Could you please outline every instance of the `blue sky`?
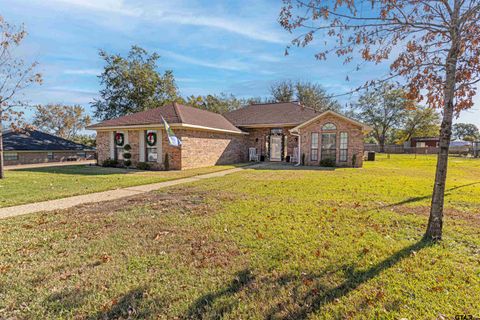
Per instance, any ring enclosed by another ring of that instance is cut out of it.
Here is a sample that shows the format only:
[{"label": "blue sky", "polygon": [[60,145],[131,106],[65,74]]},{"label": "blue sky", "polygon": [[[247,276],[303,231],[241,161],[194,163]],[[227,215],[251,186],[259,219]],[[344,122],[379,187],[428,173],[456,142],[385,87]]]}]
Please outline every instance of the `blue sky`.
[{"label": "blue sky", "polygon": [[[344,93],[370,79],[381,77],[387,73],[387,65],[376,66],[366,65],[358,72],[353,64],[343,65],[341,61],[332,57],[327,62],[315,60],[314,54],[324,41],[319,39],[309,47],[293,49],[288,56],[284,56],[284,51],[292,37],[278,25],[277,19],[281,4],[280,0],[199,1],[187,0],[164,1],[152,0],[0,0],[1,13],[8,22],[16,24],[24,23],[29,35],[19,52],[25,59],[38,61],[44,78],[44,84],[28,91],[25,95],[32,103],[54,103],[81,104],[91,111],[88,104],[98,95],[99,85],[97,75],[101,72],[102,62],[98,55],[98,49],[104,49],[108,52],[126,54],[133,43],[162,55],[159,64],[161,70],[170,69],[174,72],[181,94],[185,96],[225,92],[234,94],[240,97],[259,96],[268,96],[268,89],[273,81],[288,79],[319,82],[332,94]],[[458,121],[475,123],[480,127],[480,97],[477,95],[474,109],[463,113]],[[348,96],[341,98],[341,102],[346,103],[357,98]],[[351,81],[346,81],[347,74]]]}]

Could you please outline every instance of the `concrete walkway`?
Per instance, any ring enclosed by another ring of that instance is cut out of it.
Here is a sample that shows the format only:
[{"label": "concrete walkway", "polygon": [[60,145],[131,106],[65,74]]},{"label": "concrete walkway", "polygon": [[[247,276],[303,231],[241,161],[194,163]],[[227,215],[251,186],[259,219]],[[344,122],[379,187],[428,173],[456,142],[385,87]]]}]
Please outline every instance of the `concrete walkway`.
[{"label": "concrete walkway", "polygon": [[229,174],[241,171],[247,168],[262,166],[264,164],[256,164],[252,166],[241,167],[212,173],[158,183],[136,186],[82,195],[40,202],[21,205],[3,208],[0,208],[0,219],[33,213],[51,211],[70,208],[79,205],[89,203],[103,202],[145,193],[167,187],[198,181],[209,178],[222,177]]}]

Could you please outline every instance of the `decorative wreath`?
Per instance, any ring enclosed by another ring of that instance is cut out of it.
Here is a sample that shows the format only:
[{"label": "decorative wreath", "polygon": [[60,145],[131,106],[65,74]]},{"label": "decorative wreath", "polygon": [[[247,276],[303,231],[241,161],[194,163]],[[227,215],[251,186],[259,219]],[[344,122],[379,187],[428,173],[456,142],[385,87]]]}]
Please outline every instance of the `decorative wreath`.
[{"label": "decorative wreath", "polygon": [[116,133],[115,136],[115,144],[118,146],[123,146],[125,141],[124,136],[124,134],[122,133]]},{"label": "decorative wreath", "polygon": [[146,141],[149,146],[155,146],[157,141],[157,134],[154,132],[148,132],[146,136]]}]

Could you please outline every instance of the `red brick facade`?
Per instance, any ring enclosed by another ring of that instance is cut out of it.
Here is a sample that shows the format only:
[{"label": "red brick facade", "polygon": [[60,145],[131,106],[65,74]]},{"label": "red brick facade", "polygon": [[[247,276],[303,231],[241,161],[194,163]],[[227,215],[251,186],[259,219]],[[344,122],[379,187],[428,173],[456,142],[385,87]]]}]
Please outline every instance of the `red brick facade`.
[{"label": "red brick facade", "polygon": [[[333,115],[327,115],[314,122],[298,130],[301,136],[301,153],[305,155],[305,165],[319,165],[322,153],[322,133],[336,133],[336,165],[342,167],[351,167],[353,155],[355,155],[355,167],[362,167],[363,164],[364,138],[362,127],[341,117]],[[347,147],[347,154],[346,161],[340,161],[340,132],[344,132],[348,134]],[[318,146],[318,160],[313,161],[311,155],[312,151],[312,133],[319,133]],[[324,124],[331,123],[336,126],[336,130],[324,130]]]},{"label": "red brick facade", "polygon": [[[293,157],[294,149],[299,147],[299,136],[291,133],[293,126],[285,127],[272,126],[259,128],[241,128],[245,134],[181,128],[174,129],[176,136],[182,140],[182,147],[173,147],[168,144],[167,136],[163,128],[156,128],[158,137],[161,138],[161,144],[156,145],[159,153],[157,162],[149,162],[152,168],[159,170],[164,169],[164,160],[168,153],[170,169],[186,169],[224,164],[238,163],[248,161],[249,148],[256,148],[259,155],[263,156],[264,160],[269,161],[270,136],[273,130],[275,135],[282,137],[282,153],[281,160]],[[336,150],[334,150],[337,166],[352,166],[352,159],[355,154],[355,167],[362,167],[363,143],[363,130],[362,126],[343,117],[328,113],[311,123],[299,129],[301,144],[300,158],[305,154],[305,165],[319,166],[322,155],[322,135],[325,131],[322,126],[327,123],[333,123],[336,129],[327,132],[336,133]],[[141,137],[145,140],[144,133],[148,128],[143,128],[132,130],[118,130],[125,134],[125,142],[131,145],[132,162],[134,166],[145,157],[145,142],[140,141]],[[97,137],[98,160],[100,164],[105,160],[114,157],[113,138],[114,129],[108,131],[98,130]],[[318,160],[311,159],[311,140],[312,132],[318,133]],[[347,133],[347,137],[342,154],[345,159],[340,158],[340,133]]]},{"label": "red brick facade", "polygon": [[[239,134],[194,130],[175,129],[175,134],[182,142],[182,147],[169,146],[168,139],[164,129],[159,129],[157,135],[160,139],[161,135],[161,153],[157,162],[149,162],[150,166],[154,169],[160,170],[164,169],[164,158],[168,153],[170,169],[177,170],[225,164],[239,163],[247,161],[247,155],[248,151],[245,145],[245,135]],[[145,130],[118,130],[126,135],[126,141],[132,148],[130,152],[133,155],[131,159],[134,166],[140,161],[141,157],[140,153],[145,151],[145,143],[141,144],[139,140],[141,135]],[[98,131],[97,136],[98,160],[100,164],[107,159],[111,159],[112,155],[113,131]]]}]

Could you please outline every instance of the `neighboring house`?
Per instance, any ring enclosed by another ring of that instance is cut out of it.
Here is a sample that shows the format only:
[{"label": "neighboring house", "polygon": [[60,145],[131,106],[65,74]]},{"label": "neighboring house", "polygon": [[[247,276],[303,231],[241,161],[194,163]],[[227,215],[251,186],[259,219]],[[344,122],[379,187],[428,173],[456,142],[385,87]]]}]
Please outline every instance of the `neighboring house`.
[{"label": "neighboring house", "polygon": [[[352,166],[352,158],[356,158],[355,167],[362,167],[363,143],[364,132],[370,129],[363,124],[332,111],[319,113],[310,108],[302,106],[297,103],[284,103],[254,104],[222,115],[199,109],[174,103],[169,105],[101,122],[86,128],[97,131],[97,143],[98,159],[100,163],[108,159],[122,160],[125,144],[130,144],[133,164],[140,162],[149,162],[154,168],[161,169],[167,153],[171,169],[183,169],[242,162],[248,161],[251,148],[264,160],[273,161],[284,161],[288,160],[300,162],[303,157],[305,165],[319,165],[320,160],[329,158],[335,161],[338,166]],[[168,122],[178,138],[182,141],[182,147],[174,147],[169,145],[162,121],[162,117]]]},{"label": "neighboring house", "polygon": [[416,148],[438,148],[439,144],[439,137],[413,137],[408,141],[406,142],[405,147]]},{"label": "neighboring house", "polygon": [[84,145],[80,144],[49,134],[36,130],[23,130],[19,131],[10,129],[3,132],[4,165],[8,165],[29,164],[51,162],[70,161],[74,160],[91,159],[95,158],[95,149]]}]

